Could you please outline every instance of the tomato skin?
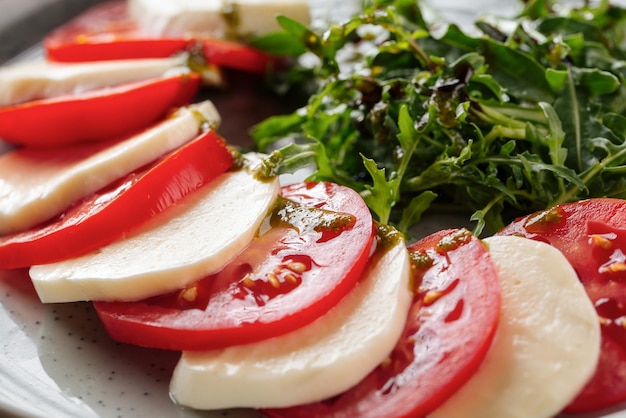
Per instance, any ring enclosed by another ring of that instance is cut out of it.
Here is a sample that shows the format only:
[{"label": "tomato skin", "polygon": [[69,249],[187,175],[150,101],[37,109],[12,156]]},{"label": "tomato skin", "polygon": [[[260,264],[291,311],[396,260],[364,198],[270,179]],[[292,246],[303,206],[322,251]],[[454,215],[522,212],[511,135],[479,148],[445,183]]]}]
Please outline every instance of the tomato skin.
[{"label": "tomato skin", "polygon": [[94,5],[82,14],[49,33],[43,40],[44,49],[49,60],[61,62],[76,62],[124,59],[157,58],[165,58],[186,50],[194,41],[189,38],[155,38],[143,33],[135,22],[127,14],[127,0],[113,0]]},{"label": "tomato skin", "polygon": [[47,58],[52,61],[72,63],[94,61],[133,59],[166,58],[187,50],[194,44],[194,40],[183,38],[142,38],[132,39],[122,39],[114,41],[103,41],[99,42],[95,40],[79,43],[57,44],[50,42],[46,43]]},{"label": "tomato skin", "polygon": [[170,109],[188,104],[198,92],[201,82],[200,75],[191,73],[171,76],[132,83],[110,88],[99,89],[79,94],[61,96],[56,98],[37,100],[22,104],[0,108],[0,138],[10,143],[35,147],[54,147],[78,143],[102,141],[125,136],[145,128],[165,115]]},{"label": "tomato skin", "polygon": [[571,413],[593,411],[614,405],[626,399],[626,323],[626,269],[621,259],[626,250],[626,200],[607,198],[598,198],[560,205],[516,219],[500,231],[496,235],[516,235],[549,243],[563,253],[576,271],[598,313],[602,332],[601,353],[596,373],[577,397],[564,411]]},{"label": "tomato skin", "polygon": [[273,64],[278,62],[276,58],[269,55],[254,48],[236,42],[214,38],[208,39],[200,40],[202,44],[203,55],[208,62],[219,67],[224,67],[251,73],[256,73],[261,74],[267,71]]},{"label": "tomato skin", "polygon": [[111,242],[131,232],[153,216],[167,208],[186,195],[230,168],[233,160],[224,140],[213,131],[207,131],[180,148],[166,155],[161,159],[129,175],[78,203],[52,221],[23,232],[0,236],[0,269],[9,269],[49,263],[87,253]]},{"label": "tomato skin", "polygon": [[416,292],[403,334],[388,360],[350,390],[328,401],[282,409],[270,409],[262,411],[272,418],[373,417],[424,417],[440,405],[466,382],[477,370],[489,349],[496,330],[500,306],[500,287],[498,275],[484,245],[467,231],[445,230],[431,235],[408,247],[414,259],[414,273]]},{"label": "tomato skin", "polygon": [[203,279],[179,291],[138,302],[93,302],[99,317],[112,338],[125,343],[174,350],[205,350],[252,342],[283,334],[310,323],[340,301],[356,284],[367,263],[374,238],[374,226],[369,210],[358,193],[348,188],[330,183],[300,183],[282,188],[283,197],[304,207],[350,215],[355,223],[318,231],[307,228],[280,227],[272,229],[257,238],[221,272]]}]

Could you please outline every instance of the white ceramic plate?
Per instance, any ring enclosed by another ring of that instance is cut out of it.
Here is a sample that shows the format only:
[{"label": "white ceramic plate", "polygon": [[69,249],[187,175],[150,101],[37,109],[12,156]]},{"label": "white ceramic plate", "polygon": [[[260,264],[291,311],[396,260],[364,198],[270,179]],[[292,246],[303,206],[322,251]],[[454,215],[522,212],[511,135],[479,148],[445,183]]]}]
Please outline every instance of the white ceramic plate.
[{"label": "white ceramic plate", "polygon": [[168,394],[169,377],[178,358],[177,353],[146,349],[116,343],[108,337],[89,303],[77,303],[42,305],[28,282],[26,271],[0,272],[0,411],[19,417],[48,417],[71,418],[108,417],[112,418],[151,417],[254,417],[253,413],[232,411],[226,412],[201,413],[180,408],[172,403]]},{"label": "white ceramic plate", "polygon": [[[67,418],[116,418],[165,417],[169,418],[220,417],[258,417],[257,413],[247,410],[200,412],[178,407],[169,398],[168,388],[170,376],[179,357],[178,353],[147,349],[117,343],[108,338],[90,303],[52,304],[44,305],[39,302],[25,271],[0,271],[0,417]],[[0,38],[6,39],[7,28],[21,26],[16,36],[23,43],[10,46],[23,51],[30,47],[32,40],[49,30],[51,19],[42,20],[43,15],[50,17],[50,10],[55,9],[55,19],[67,18],[87,4],[72,0],[2,0],[3,13],[0,17]],[[260,96],[248,79],[237,80],[238,91],[213,97],[225,119],[223,133],[232,143],[245,142],[245,127],[271,114],[280,112],[284,104],[268,102],[267,97]],[[482,0],[470,3],[453,0],[440,0],[437,5],[445,9],[445,15],[456,21],[463,18],[471,20],[478,10],[491,11],[489,6],[496,4],[495,0]],[[418,235],[423,235],[446,226],[459,226],[459,220],[453,216],[446,219],[439,218],[435,221],[424,220]],[[602,417],[626,417],[626,403]],[[12,56],[9,48],[0,49],[0,63]],[[499,10],[515,7],[510,3],[497,3]],[[21,59],[41,52],[30,49]],[[253,118],[241,124],[242,114]],[[331,9],[320,7],[322,13]],[[597,413],[583,418],[598,417]]]}]

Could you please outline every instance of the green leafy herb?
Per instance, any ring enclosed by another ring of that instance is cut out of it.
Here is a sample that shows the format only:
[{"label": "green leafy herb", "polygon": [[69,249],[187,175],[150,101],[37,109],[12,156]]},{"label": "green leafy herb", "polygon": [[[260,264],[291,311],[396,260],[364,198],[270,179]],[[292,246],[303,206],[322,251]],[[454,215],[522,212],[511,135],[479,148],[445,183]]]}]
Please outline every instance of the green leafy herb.
[{"label": "green leafy herb", "polygon": [[[323,30],[309,28],[283,17],[279,20],[285,32],[274,37],[292,37],[283,49],[297,52],[301,59],[315,57],[315,66],[293,68],[317,83],[306,106],[291,114],[272,117],[253,128],[252,134],[258,150],[267,151],[286,139],[297,144],[279,154],[288,157],[274,160],[275,172],[291,172],[306,164],[313,164],[312,179],[338,182],[359,191],[378,220],[407,232],[435,202],[468,210],[468,219],[476,222],[475,233],[497,229],[514,216],[569,201],[598,196],[626,197],[626,65],[623,39],[626,32],[626,11],[605,1],[576,9],[560,7],[548,0],[526,1],[521,15],[512,20],[492,18],[479,21],[471,31],[451,23],[427,23],[418,3],[402,0],[378,0],[364,5],[361,13]],[[271,39],[264,44],[271,50]]]}]

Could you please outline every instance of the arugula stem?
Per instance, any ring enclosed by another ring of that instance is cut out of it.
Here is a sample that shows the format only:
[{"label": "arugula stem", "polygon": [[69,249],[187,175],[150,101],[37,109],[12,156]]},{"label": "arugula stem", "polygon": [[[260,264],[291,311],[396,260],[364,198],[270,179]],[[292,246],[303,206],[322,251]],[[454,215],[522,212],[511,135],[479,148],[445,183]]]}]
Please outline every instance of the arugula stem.
[{"label": "arugula stem", "polygon": [[409,44],[415,56],[420,62],[423,68],[435,69],[435,66],[429,55],[425,52],[415,40],[410,32],[403,29],[403,25],[398,15],[391,8],[387,10],[393,20],[392,24],[383,25],[389,30],[397,34]]},{"label": "arugula stem", "polygon": [[570,102],[572,118],[573,132],[577,166],[578,170],[576,171],[583,171],[582,144],[582,136],[579,104],[577,98],[576,87],[571,70],[568,69],[567,84],[568,94],[571,99]]},{"label": "arugula stem", "polygon": [[514,129],[525,129],[526,121],[520,121],[511,117],[506,116],[505,114],[500,111],[490,107],[483,104],[480,104],[481,111],[476,110],[475,113],[483,120],[488,123],[495,124],[501,124]]},{"label": "arugula stem", "polygon": [[496,125],[484,137],[487,144],[489,144],[497,138],[502,137],[514,139],[522,140],[526,139],[526,130],[519,128],[512,128],[500,125]]},{"label": "arugula stem", "polygon": [[[603,172],[608,171],[612,171],[612,169],[618,167],[608,167],[613,161],[620,160],[626,156],[626,147],[619,152],[611,156],[607,157],[593,166],[584,173],[581,176],[582,183],[587,186],[598,176]],[[564,203],[574,201],[580,190],[580,189],[576,187],[572,186],[556,200],[554,204]],[[622,166],[616,171],[619,173],[626,171],[626,167]]]}]

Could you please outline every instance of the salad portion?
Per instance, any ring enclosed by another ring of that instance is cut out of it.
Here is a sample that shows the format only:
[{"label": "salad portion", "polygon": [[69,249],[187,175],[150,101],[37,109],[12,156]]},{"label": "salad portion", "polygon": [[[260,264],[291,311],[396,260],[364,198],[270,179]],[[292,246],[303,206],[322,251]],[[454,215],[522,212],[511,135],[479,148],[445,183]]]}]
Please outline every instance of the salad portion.
[{"label": "salad portion", "polygon": [[289,158],[307,158],[316,163],[314,178],[337,182],[359,190],[381,222],[390,222],[405,232],[420,219],[420,215],[432,205],[457,206],[471,212],[477,234],[486,226],[494,233],[514,216],[582,198],[624,195],[623,104],[624,10],[604,0],[588,7],[569,9],[567,3],[540,0],[525,2],[521,15],[513,20],[491,16],[479,20],[468,31],[452,22],[431,21],[418,3],[407,1],[375,1],[362,12],[320,34],[297,22],[286,20],[283,27],[319,61],[315,67],[302,69],[309,78],[318,81],[307,105],[291,114],[275,116],[255,127],[252,133],[259,148],[264,151],[286,136],[298,141]]},{"label": "salad portion", "polygon": [[[210,413],[232,408],[267,417],[502,417],[546,418],[583,413],[602,416],[626,403],[625,209],[622,192],[624,159],[622,43],[626,10],[606,2],[574,8],[546,0],[527,1],[515,19],[484,17],[472,29],[435,19],[426,5],[403,0],[366,2],[355,15],[336,23],[310,22],[301,2],[237,0],[228,11],[204,1],[187,0],[177,9],[172,1],[116,0],[100,4],[44,38],[45,58],[0,68],[0,86],[7,86],[0,110],[0,135],[14,147],[0,157],[0,265],[4,285],[28,289],[43,304],[75,304],[93,309],[102,330],[121,347],[138,346],[154,354],[162,351],[172,369],[170,395],[176,406]],[[287,97],[308,98],[294,113],[273,116],[252,127],[248,146],[236,146],[220,133],[222,123],[235,116],[214,106],[211,96],[242,72]],[[412,236],[422,217],[453,210],[473,231],[456,224],[423,236]],[[81,119],[81,124],[57,124],[23,131],[8,122],[23,118]],[[131,113],[140,111],[150,101],[150,117],[136,122]],[[164,82],[173,82],[174,91],[164,94]],[[275,16],[278,8],[292,14]]]}]

